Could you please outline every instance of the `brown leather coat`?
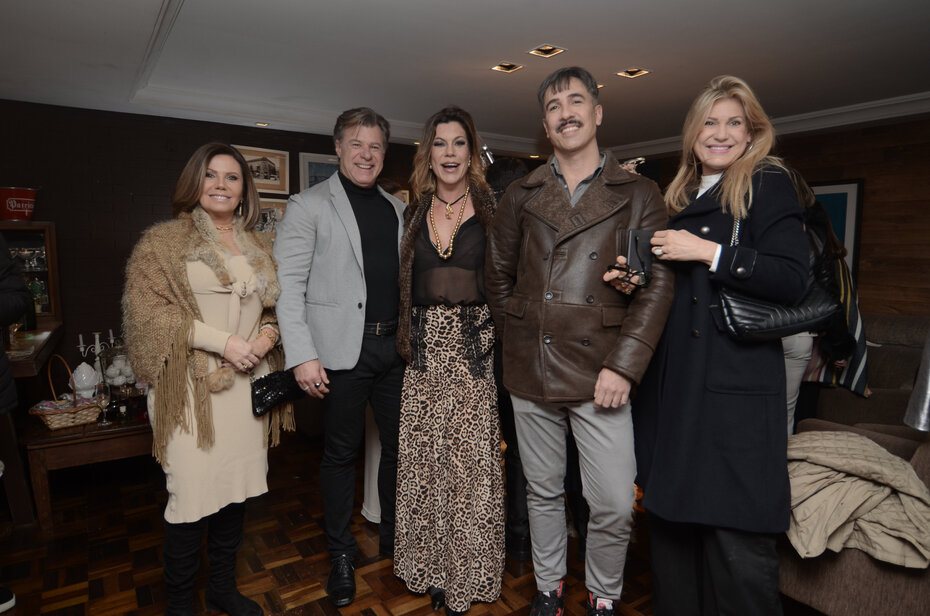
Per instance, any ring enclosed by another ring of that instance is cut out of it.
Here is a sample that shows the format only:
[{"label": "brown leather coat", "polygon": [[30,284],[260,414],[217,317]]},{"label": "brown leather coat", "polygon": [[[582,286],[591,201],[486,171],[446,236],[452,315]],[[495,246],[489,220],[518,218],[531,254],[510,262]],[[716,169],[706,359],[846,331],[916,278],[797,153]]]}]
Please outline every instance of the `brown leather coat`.
[{"label": "brown leather coat", "polygon": [[486,267],[486,294],[498,331],[503,339],[504,384],[510,392],[525,399],[550,402],[591,400],[600,368],[607,367],[638,384],[661,336],[672,299],[673,275],[664,265],[654,262],[652,284],[627,296],[602,281],[602,275],[618,254],[627,254],[627,229],[664,230],[668,214],[655,182],[623,170],[613,156],[607,153],[604,169],[573,208],[566,191],[546,164],[510,186],[500,202],[488,237]]}]

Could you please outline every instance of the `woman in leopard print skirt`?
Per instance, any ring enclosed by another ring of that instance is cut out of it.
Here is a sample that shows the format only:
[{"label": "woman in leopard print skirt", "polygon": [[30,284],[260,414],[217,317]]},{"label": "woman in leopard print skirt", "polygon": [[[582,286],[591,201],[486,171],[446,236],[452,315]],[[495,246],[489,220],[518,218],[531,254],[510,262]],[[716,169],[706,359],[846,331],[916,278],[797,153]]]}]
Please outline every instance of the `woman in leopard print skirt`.
[{"label": "woman in leopard print skirt", "polygon": [[398,332],[399,353],[408,361],[403,387],[399,437],[394,571],[414,593],[429,592],[435,610],[444,606],[450,616],[466,612],[474,601],[493,602],[500,594],[504,562],[504,504],[501,445],[493,367],[494,329],[484,295],[485,232],[493,214],[493,198],[485,181],[477,145],[477,135],[470,114],[456,107],[448,107],[433,115],[427,123],[415,159],[411,182],[416,200],[407,213],[407,225],[401,248],[401,304]]}]

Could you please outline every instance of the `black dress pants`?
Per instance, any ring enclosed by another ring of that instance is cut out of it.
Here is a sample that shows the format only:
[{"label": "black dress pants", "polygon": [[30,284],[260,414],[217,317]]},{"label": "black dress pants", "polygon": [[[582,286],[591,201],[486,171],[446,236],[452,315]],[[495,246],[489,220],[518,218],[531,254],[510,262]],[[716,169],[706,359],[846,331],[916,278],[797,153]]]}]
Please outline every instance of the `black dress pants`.
[{"label": "black dress pants", "polygon": [[505,534],[508,548],[522,546],[529,550],[529,525],[526,492],[527,481],[524,475],[516,432],[513,407],[509,392],[503,386],[501,344],[498,340],[494,346],[494,372],[498,395],[498,409],[501,425],[502,436],[507,446],[505,453],[506,507],[506,519]]},{"label": "black dress pants", "polygon": [[685,523],[671,522],[649,513],[648,525],[654,588],[654,612],[657,616],[781,616],[782,612],[778,584],[778,560],[775,534],[757,533]]},{"label": "black dress pants", "polygon": [[324,508],[324,525],[329,553],[333,556],[347,554],[354,559],[357,552],[357,543],[349,527],[354,504],[356,460],[364,438],[366,405],[371,404],[381,443],[381,454],[378,476],[378,484],[381,518],[379,526],[381,552],[393,553],[400,400],[403,381],[404,363],[396,351],[396,336],[365,334],[358,363],[351,370],[328,370],[330,392],[323,399],[324,448],[320,471],[321,492]]}]

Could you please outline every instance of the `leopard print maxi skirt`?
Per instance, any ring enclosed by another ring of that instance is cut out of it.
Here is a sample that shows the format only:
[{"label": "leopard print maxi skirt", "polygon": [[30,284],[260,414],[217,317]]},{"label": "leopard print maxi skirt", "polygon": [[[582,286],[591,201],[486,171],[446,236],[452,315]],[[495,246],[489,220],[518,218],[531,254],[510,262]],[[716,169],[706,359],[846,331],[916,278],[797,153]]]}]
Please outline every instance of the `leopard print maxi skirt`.
[{"label": "leopard print maxi skirt", "polygon": [[424,593],[430,586],[445,590],[447,607],[464,613],[474,601],[493,602],[500,594],[504,562],[504,497],[501,444],[496,388],[493,375],[493,327],[487,306],[415,307],[412,320],[413,359],[405,372],[401,405],[398,463],[394,570],[413,592]]}]

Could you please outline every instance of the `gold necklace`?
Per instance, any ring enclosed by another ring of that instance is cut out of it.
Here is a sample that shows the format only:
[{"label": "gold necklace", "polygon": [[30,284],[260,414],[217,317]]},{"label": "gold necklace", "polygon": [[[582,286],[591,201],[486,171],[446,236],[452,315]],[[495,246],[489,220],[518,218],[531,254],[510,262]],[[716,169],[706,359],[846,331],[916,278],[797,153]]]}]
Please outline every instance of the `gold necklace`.
[{"label": "gold necklace", "polygon": [[218,231],[222,232],[226,232],[231,231],[234,229],[234,225],[215,225],[215,227]]},{"label": "gold necklace", "polygon": [[452,256],[455,236],[461,224],[467,203],[469,188],[467,186],[457,220],[450,236],[448,247],[444,250],[441,247],[441,240],[435,225],[434,214],[434,206],[436,197],[435,192],[431,199],[430,210],[429,214],[430,218],[430,222],[436,241],[436,247],[438,255],[442,260],[447,260]]}]

